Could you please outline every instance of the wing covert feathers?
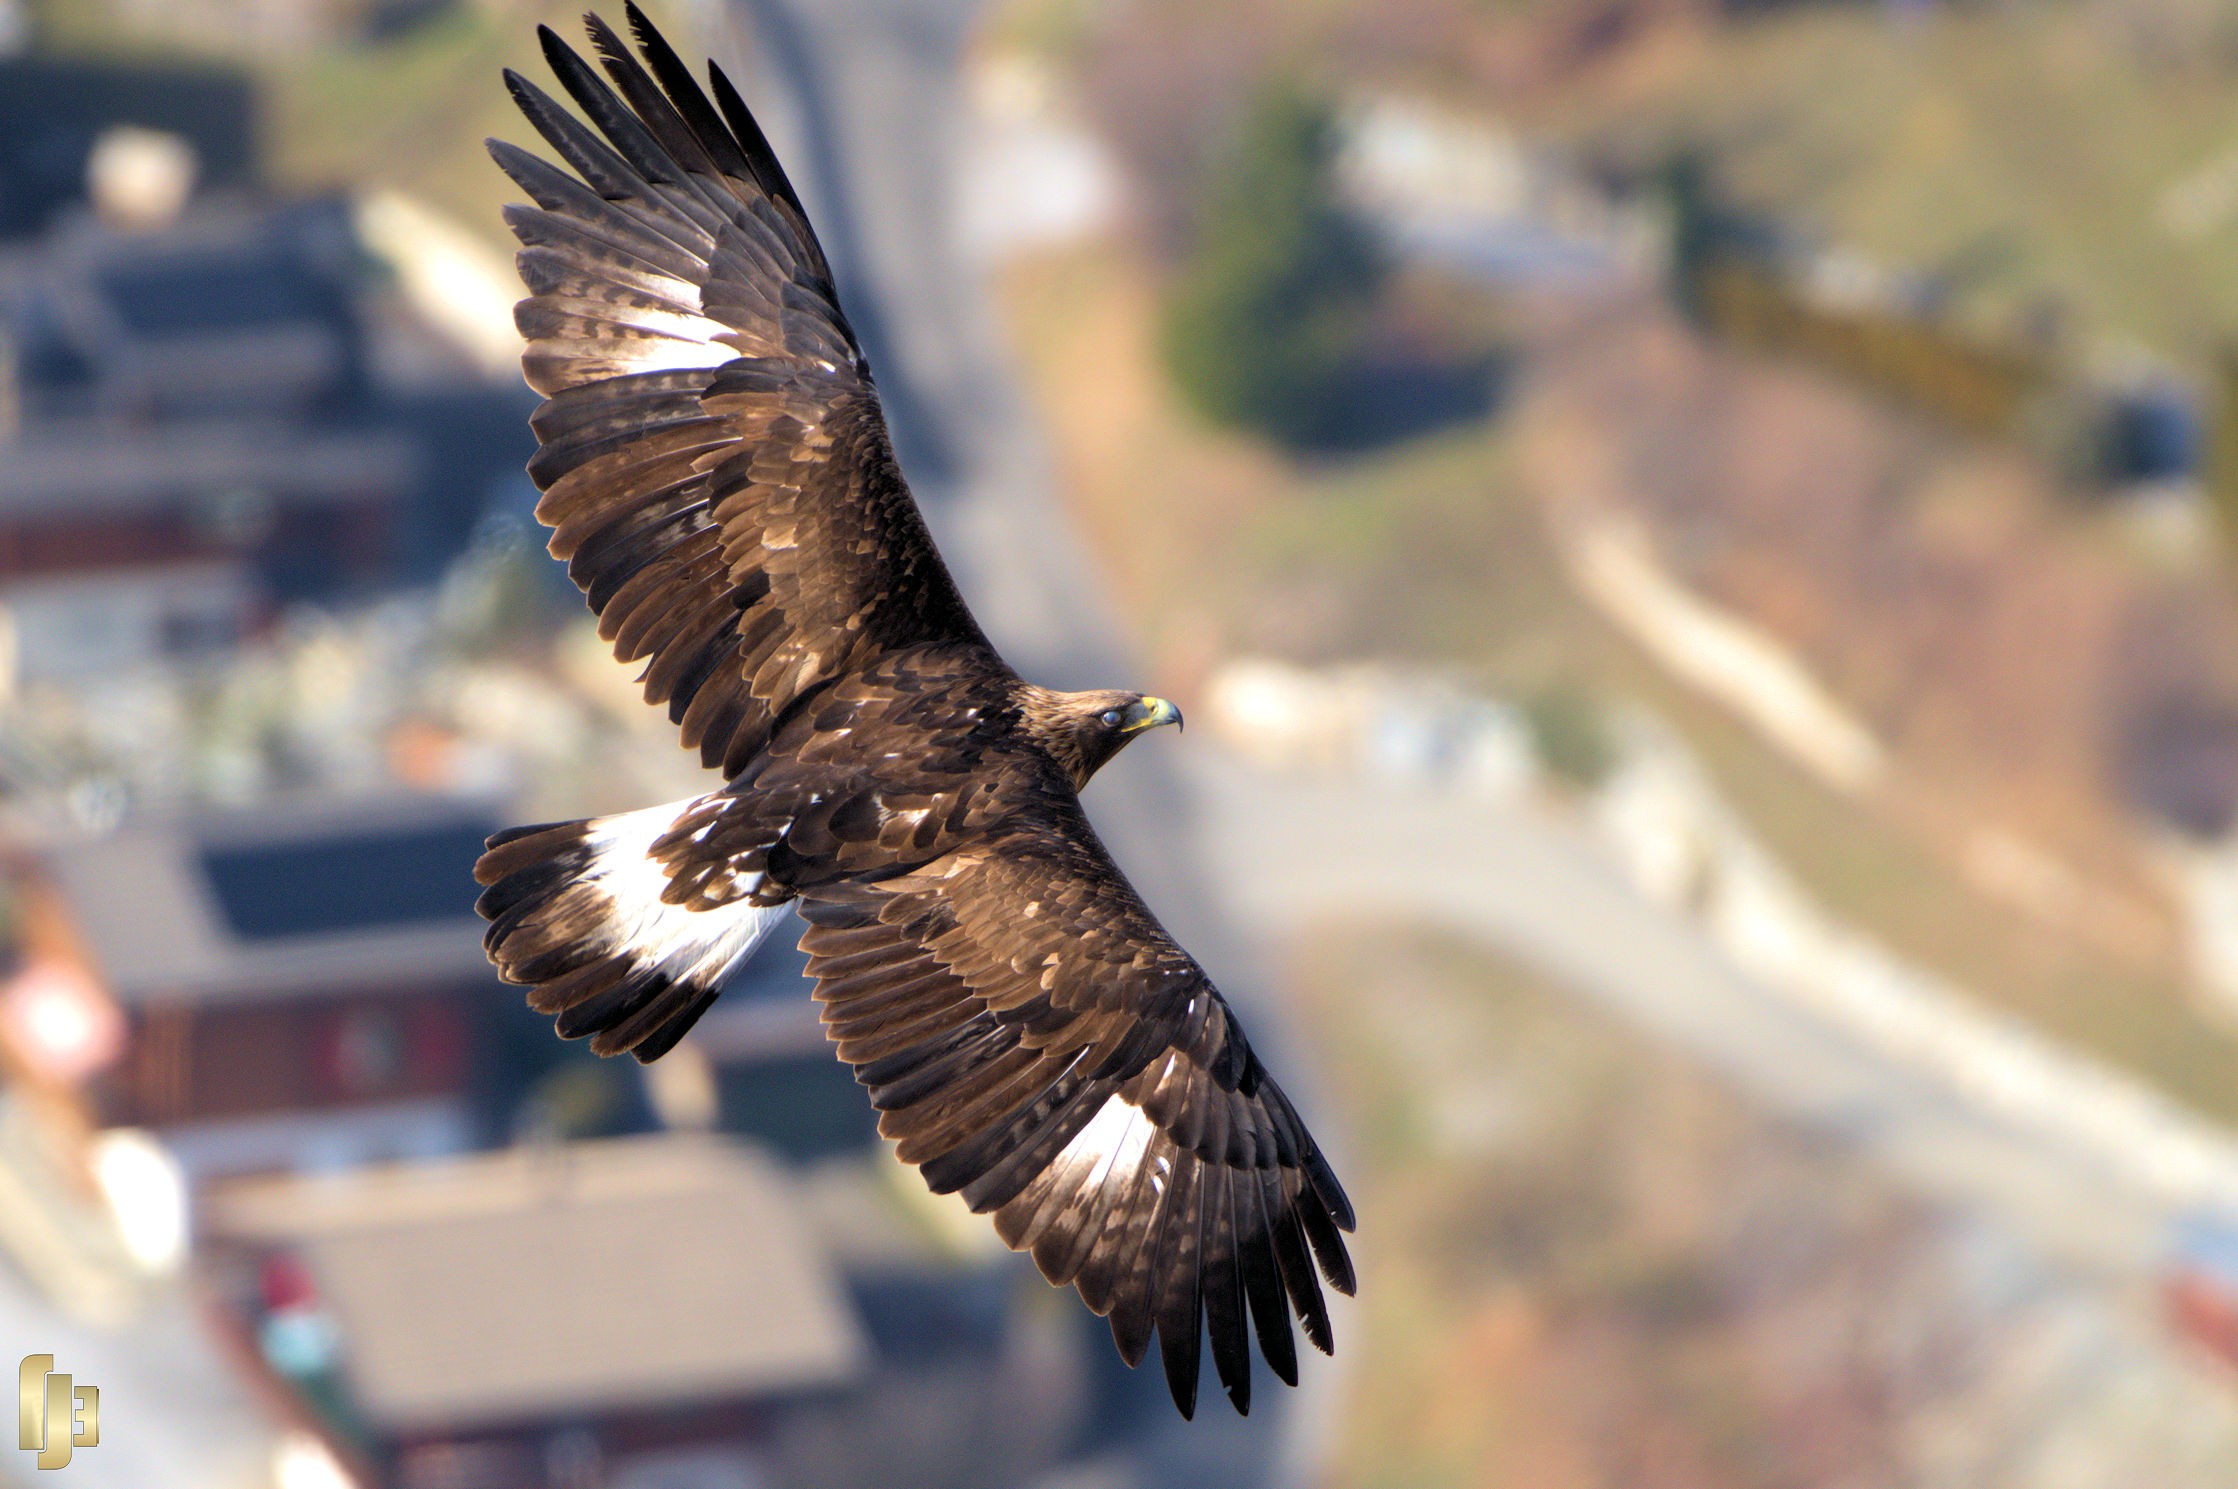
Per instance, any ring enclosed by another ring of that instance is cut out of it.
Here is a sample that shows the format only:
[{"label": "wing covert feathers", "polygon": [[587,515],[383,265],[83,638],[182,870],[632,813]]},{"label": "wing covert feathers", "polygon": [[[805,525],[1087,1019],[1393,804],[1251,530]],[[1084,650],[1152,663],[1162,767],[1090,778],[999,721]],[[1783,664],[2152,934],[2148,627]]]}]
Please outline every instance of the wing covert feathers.
[{"label": "wing covert feathers", "polygon": [[1056,1285],[1070,1285],[1109,1323],[1122,1356],[1138,1364],[1155,1336],[1176,1405],[1194,1411],[1200,1348],[1206,1335],[1219,1381],[1238,1411],[1249,1409],[1251,1340],[1280,1379],[1296,1383],[1293,1314],[1317,1349],[1333,1347],[1321,1284],[1352,1292],[1353,1272],[1342,1238],[1354,1216],[1334,1173],[1202,971],[1166,937],[1092,839],[1071,838],[1068,825],[955,853],[906,876],[827,884],[803,895],[804,940],[828,1032],[880,1111],[880,1129],[937,1192],[957,1192]]}]

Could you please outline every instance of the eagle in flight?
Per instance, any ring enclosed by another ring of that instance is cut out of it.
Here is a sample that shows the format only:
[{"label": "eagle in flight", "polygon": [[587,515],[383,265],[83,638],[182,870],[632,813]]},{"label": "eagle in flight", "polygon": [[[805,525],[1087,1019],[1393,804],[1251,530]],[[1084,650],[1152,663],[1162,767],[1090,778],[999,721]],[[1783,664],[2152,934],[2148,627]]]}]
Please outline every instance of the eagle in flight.
[{"label": "eagle in flight", "polygon": [[801,202],[734,86],[711,65],[707,92],[633,4],[637,56],[596,16],[585,18],[598,69],[544,28],[542,51],[582,119],[516,73],[504,79],[529,122],[570,169],[493,140],[494,160],[535,203],[507,209],[528,296],[516,308],[526,381],[546,399],[533,417],[538,515],[620,661],[645,663],[640,684],[724,784],[682,803],[497,834],[476,866],[490,959],[566,1037],[649,1062],[674,1047],[789,908],[798,912],[824,1026],[879,1113],[879,1129],[936,1192],[954,1193],[1109,1323],[1121,1356],[1139,1365],[1155,1332],[1176,1406],[1193,1413],[1203,1338],[1234,1407],[1249,1410],[1252,1336],[1276,1376],[1298,1379],[1291,1315],[1324,1353],[1333,1343],[1320,1281],[1350,1294],[1352,1210],[1329,1164],[1204,971],[1156,921],[1094,834],[1077,794],[1130,740],[1181,717],[1172,703],[1128,691],[1058,692],[1022,680],[997,654],[958,593],[899,471],[873,381]]}]

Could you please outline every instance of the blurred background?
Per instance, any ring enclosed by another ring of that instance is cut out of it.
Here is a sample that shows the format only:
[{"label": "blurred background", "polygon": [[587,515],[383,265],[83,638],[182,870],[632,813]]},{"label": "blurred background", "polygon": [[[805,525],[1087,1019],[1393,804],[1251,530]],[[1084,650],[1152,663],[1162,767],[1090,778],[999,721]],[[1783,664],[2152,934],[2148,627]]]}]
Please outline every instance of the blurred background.
[{"label": "blurred background", "polygon": [[[1362,1298],[1336,1315],[1340,1353],[1239,1421],[1214,1397],[1187,1426],[1085,1312],[889,1156],[779,936],[677,1052],[647,1070],[560,1042],[483,963],[469,866],[490,830],[680,798],[707,783],[604,649],[536,527],[493,133],[524,140],[497,69],[542,73],[533,26],[574,30],[571,0],[0,0],[0,1363],[38,1352],[101,1392],[102,1436],[53,1481],[132,1489],[790,1489],[795,1486],[2221,1489],[2238,1470],[2238,13],[2206,0],[684,0],[649,6],[683,52],[725,60],[811,204],[874,362],[913,486],[990,634],[1037,681],[1172,695],[1200,727],[1128,753],[1087,802],[1128,873],[1229,993],[1327,1141],[1359,1207]],[[0,1482],[46,1482],[10,1451]]]}]

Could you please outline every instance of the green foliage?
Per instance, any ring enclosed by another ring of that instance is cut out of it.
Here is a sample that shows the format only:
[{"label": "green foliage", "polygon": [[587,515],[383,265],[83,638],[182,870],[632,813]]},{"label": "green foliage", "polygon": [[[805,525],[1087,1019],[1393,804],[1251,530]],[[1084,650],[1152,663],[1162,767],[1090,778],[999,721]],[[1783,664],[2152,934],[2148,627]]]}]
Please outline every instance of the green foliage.
[{"label": "green foliage", "polygon": [[1617,749],[1600,705],[1591,694],[1572,684],[1558,682],[1541,688],[1523,700],[1523,710],[1535,751],[1542,765],[1557,779],[1582,791],[1599,787],[1616,765]]},{"label": "green foliage", "polygon": [[1288,444],[1310,446],[1343,439],[1370,315],[1384,269],[1365,231],[1337,200],[1333,173],[1334,121],[1329,103],[1288,78],[1264,88],[1216,172],[1196,251],[1166,305],[1162,341],[1168,367],[1185,400],[1215,422],[1251,429]]},{"label": "green foliage", "polygon": [[1728,248],[1729,227],[1710,190],[1707,170],[1699,153],[1687,152],[1676,157],[1663,168],[1661,185],[1669,218],[1669,247],[1672,290],[1680,308],[1695,325],[1706,324],[1708,317],[1703,287],[1707,272]]},{"label": "green foliage", "polygon": [[[2061,374],[2046,351],[2007,339],[1989,340],[1939,320],[1893,306],[1836,307],[1816,302],[1797,287],[1791,272],[1781,266],[1766,228],[1725,204],[1699,151],[1678,154],[1662,170],[1661,185],[1670,219],[1669,257],[1673,297],[1691,321],[1714,335],[1799,358],[1976,435],[2020,435],[2042,445],[2042,431],[2026,427],[2032,418],[2055,418],[2076,412],[2073,407],[2040,407],[2061,402]],[[2092,448],[2064,448],[2061,462],[2086,470],[2102,458]],[[2062,435],[2069,445],[2097,439],[2104,431],[2097,424]]]},{"label": "green foliage", "polygon": [[2218,360],[2209,411],[2203,476],[2209,501],[2226,541],[2238,540],[2238,346],[2226,347]]}]

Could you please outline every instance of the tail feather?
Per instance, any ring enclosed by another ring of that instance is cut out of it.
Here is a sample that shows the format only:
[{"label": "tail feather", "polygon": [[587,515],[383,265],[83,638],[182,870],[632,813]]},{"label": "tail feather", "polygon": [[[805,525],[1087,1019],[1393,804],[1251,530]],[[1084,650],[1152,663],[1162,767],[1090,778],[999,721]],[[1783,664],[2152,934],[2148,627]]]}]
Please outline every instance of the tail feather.
[{"label": "tail feather", "polygon": [[670,1050],[713,1002],[727,976],[785,916],[785,907],[756,905],[747,898],[761,882],[758,874],[736,880],[737,897],[720,905],[693,907],[667,902],[668,873],[649,851],[700,799],[609,817],[517,828],[492,836],[474,872],[485,887],[476,908],[490,923],[484,947],[506,981],[530,985],[529,1006],[553,1016],[562,1038],[588,1037],[601,1056],[628,1051],[647,1062]]}]

